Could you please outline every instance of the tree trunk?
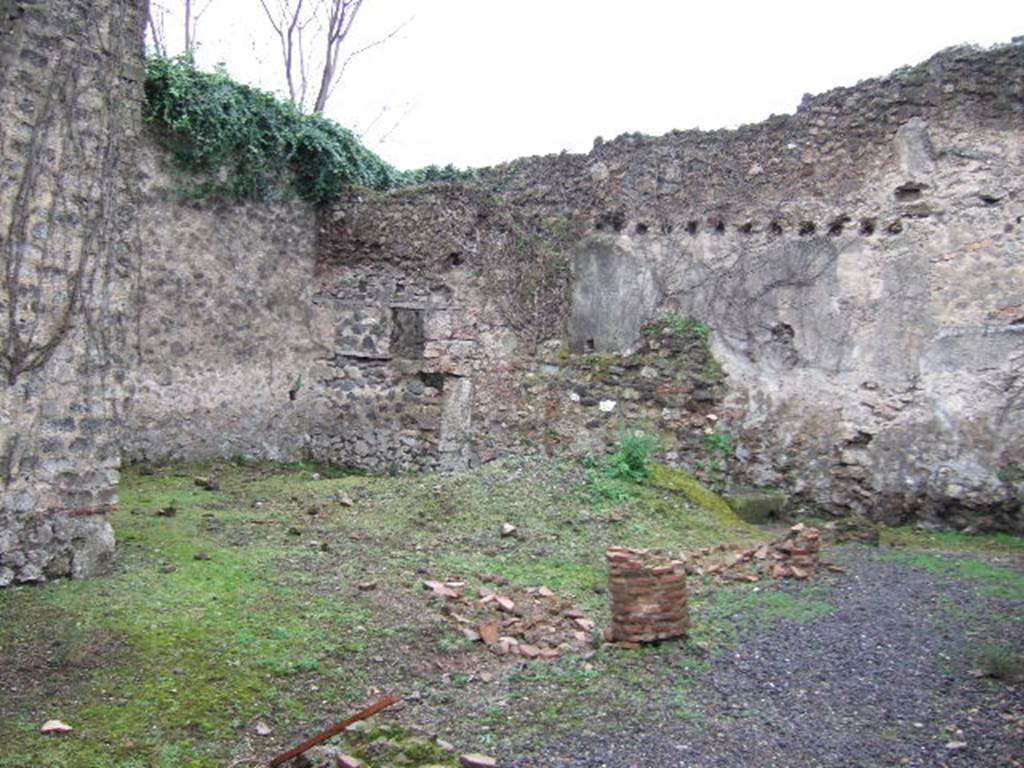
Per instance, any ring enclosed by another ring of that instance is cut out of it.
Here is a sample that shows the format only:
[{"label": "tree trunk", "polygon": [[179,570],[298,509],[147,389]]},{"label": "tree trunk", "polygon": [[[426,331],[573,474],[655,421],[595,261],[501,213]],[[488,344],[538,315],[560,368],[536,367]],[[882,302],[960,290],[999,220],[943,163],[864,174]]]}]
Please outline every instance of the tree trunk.
[{"label": "tree trunk", "polygon": [[146,0],[0,0],[0,268],[0,478],[3,494],[0,506],[0,586],[67,575],[83,576],[101,566],[113,550],[113,534],[104,514],[116,506],[119,458],[117,429],[125,367],[129,301],[140,256],[133,191],[142,91],[142,47]]}]

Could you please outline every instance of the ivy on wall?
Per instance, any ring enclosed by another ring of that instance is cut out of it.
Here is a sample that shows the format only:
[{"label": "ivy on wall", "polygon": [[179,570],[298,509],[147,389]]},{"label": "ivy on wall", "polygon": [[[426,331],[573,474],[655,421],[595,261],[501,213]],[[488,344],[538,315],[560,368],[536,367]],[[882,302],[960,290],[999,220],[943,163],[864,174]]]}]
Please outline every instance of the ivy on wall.
[{"label": "ivy on wall", "polygon": [[431,166],[413,171],[399,171],[364,146],[351,131],[320,115],[303,114],[293,105],[263,91],[236,82],[222,68],[210,73],[198,70],[189,56],[168,58],[151,56],[146,67],[144,118],[158,127],[160,140],[188,179],[179,189],[187,197],[215,197],[242,200],[263,200],[294,195],[314,203],[328,203],[338,199],[346,190],[355,187],[383,190],[429,182],[471,178],[476,174],[449,166]]}]

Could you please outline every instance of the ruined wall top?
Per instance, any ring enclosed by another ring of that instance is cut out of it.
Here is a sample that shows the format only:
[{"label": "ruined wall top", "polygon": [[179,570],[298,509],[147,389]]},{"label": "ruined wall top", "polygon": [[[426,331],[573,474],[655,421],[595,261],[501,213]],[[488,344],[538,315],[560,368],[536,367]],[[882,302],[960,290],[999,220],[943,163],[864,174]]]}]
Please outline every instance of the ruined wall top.
[{"label": "ruined wall top", "polygon": [[849,195],[866,178],[894,159],[891,141],[901,126],[916,118],[932,125],[972,125],[995,129],[1018,128],[1024,121],[1024,39],[1016,38],[1013,43],[988,49],[961,47],[949,49],[916,66],[904,68],[883,77],[805,97],[795,114],[778,116],[733,130],[678,130],[659,137],[628,133],[605,143],[598,139],[588,155],[562,154],[524,158],[483,171],[483,181],[521,202],[546,207],[623,208],[626,215],[638,209],[691,207],[721,214],[753,204],[782,204],[797,188],[803,197],[830,198]]}]

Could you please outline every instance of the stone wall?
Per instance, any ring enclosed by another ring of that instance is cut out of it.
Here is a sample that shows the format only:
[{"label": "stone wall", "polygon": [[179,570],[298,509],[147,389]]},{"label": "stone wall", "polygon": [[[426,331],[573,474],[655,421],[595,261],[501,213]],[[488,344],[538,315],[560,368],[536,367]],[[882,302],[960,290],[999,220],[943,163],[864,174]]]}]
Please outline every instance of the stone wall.
[{"label": "stone wall", "polygon": [[308,453],[311,429],[334,418],[321,410],[315,367],[331,351],[330,322],[314,304],[316,224],[313,207],[300,201],[248,204],[189,201],[180,196],[181,182],[148,130],[141,159],[141,193],[140,226],[143,248],[139,291],[134,302],[133,359],[128,383],[132,398],[127,411],[122,450],[129,459],[209,458],[245,455],[280,460],[297,460]]},{"label": "stone wall", "polygon": [[4,279],[0,297],[0,458],[4,491],[0,508],[0,586],[66,575],[82,576],[100,567],[113,551],[113,535],[104,515],[117,504],[118,453],[117,430],[122,410],[129,298],[136,277],[139,256],[133,179],[141,90],[143,4],[130,0],[40,2],[3,0],[0,4],[0,252],[3,256]]},{"label": "stone wall", "polygon": [[[344,411],[341,433],[326,431],[313,441],[321,457],[373,469],[456,465],[525,444],[556,442],[580,451],[607,443],[610,424],[639,419],[667,435],[672,459],[691,468],[699,462],[710,415],[738,447],[728,466],[736,481],[782,487],[815,509],[839,514],[860,510],[891,521],[922,515],[960,525],[1020,529],[1021,467],[1024,463],[1024,270],[1020,269],[1024,228],[1024,43],[989,50],[955,49],[885,78],[806,99],[796,114],[731,131],[674,133],[658,138],[627,136],[596,144],[589,154],[529,158],[483,172],[480,185],[352,196],[321,217],[319,303],[336,313],[335,354],[325,386]],[[720,405],[695,366],[673,374],[682,391],[657,414],[638,407],[615,415],[620,403],[642,403],[635,380],[606,381],[595,395],[587,355],[622,357],[602,364],[627,373],[644,353],[644,326],[669,316],[697,318],[713,328],[712,349],[728,377]]]},{"label": "stone wall", "polygon": [[127,458],[150,459],[248,455],[280,459],[307,457],[376,472],[455,469],[525,449],[599,454],[615,444],[624,428],[639,426],[661,437],[663,458],[716,480],[784,488],[799,504],[828,513],[866,512],[890,521],[919,516],[956,524],[1019,530],[1024,437],[1020,405],[1024,386],[1024,273],[1021,269],[1024,147],[1024,44],[989,50],[952,49],[913,69],[805,100],[796,114],[735,130],[598,141],[590,154],[529,158],[482,172],[478,183],[438,185],[383,194],[358,192],[319,212],[299,202],[235,205],[183,201],[159,151],[147,137],[141,162],[139,233],[143,248],[130,315],[131,360],[122,447]]}]

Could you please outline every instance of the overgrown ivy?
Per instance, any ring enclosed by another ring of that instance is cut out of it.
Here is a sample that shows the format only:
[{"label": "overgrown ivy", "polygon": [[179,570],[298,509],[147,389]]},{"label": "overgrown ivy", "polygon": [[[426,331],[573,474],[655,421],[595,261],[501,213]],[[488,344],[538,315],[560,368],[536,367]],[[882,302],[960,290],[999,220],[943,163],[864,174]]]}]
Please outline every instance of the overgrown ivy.
[{"label": "overgrown ivy", "polygon": [[222,67],[211,73],[198,70],[189,56],[172,58],[152,57],[146,63],[144,118],[159,127],[160,140],[170,152],[176,166],[189,177],[180,190],[187,197],[223,197],[244,200],[261,200],[294,195],[317,204],[337,200],[350,187],[384,190],[409,185],[469,178],[475,174],[448,166],[433,166],[413,171],[399,171],[364,146],[351,131],[322,116],[303,114],[293,105],[263,91],[235,82]]}]

